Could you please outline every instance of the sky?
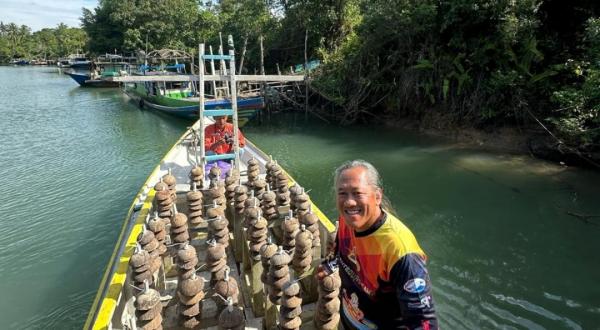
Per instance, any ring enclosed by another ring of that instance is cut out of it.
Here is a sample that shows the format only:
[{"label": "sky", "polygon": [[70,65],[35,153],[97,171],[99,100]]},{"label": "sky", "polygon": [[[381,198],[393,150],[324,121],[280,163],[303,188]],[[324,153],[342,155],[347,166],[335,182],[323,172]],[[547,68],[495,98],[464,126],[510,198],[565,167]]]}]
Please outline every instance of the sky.
[{"label": "sky", "polygon": [[80,27],[80,18],[82,15],[82,7],[92,10],[97,6],[99,0],[4,0],[0,0],[0,20],[4,23],[14,23],[20,25],[28,25],[32,30],[32,32],[40,30],[43,28],[54,28],[61,22],[70,27]]}]

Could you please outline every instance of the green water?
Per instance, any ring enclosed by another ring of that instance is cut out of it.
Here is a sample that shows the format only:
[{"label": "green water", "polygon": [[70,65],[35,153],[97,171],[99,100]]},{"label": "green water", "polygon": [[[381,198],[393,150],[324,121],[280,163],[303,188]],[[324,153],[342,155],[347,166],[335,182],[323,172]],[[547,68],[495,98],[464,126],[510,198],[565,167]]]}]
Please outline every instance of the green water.
[{"label": "green water", "polygon": [[[335,218],[331,172],[344,160],[361,157],[374,163],[382,173],[386,193],[407,225],[412,229],[427,254],[441,324],[447,329],[600,329],[600,240],[600,218],[589,218],[595,223],[586,223],[565,212],[600,215],[600,173],[565,168],[526,158],[459,149],[436,140],[379,128],[341,128],[314,123],[307,124],[299,117],[288,116],[282,120],[243,128],[246,135],[268,153],[272,154],[310,193],[326,214]],[[140,110],[116,89],[83,89],[53,68],[24,68],[0,67],[0,185],[5,192],[0,230],[0,329],[47,328],[81,328],[87,314],[131,200],[157,162],[190,123]]]}]

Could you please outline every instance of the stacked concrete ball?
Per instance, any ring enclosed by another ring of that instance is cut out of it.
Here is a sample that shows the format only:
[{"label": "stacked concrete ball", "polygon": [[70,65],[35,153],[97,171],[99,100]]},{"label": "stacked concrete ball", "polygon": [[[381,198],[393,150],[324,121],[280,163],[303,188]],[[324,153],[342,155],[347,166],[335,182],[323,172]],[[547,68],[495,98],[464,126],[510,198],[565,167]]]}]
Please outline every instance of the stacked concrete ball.
[{"label": "stacked concrete ball", "polygon": [[276,193],[272,191],[267,191],[263,193],[261,199],[262,199],[261,204],[263,215],[267,220],[267,221],[272,222],[278,219],[279,216],[277,210]]},{"label": "stacked concrete ball", "polygon": [[293,215],[290,210],[288,217],[287,215],[281,225],[283,234],[283,243],[282,243],[284,250],[289,251],[293,251],[296,245],[296,236],[300,230],[299,221]]},{"label": "stacked concrete ball", "polygon": [[191,170],[190,174],[190,178],[192,182],[193,185],[194,183],[197,189],[202,189],[203,187],[204,181],[204,170],[201,166],[196,166]]},{"label": "stacked concrete ball", "polygon": [[176,179],[171,173],[171,169],[169,169],[167,174],[166,174],[162,177],[162,181],[168,186],[168,189],[171,194],[171,198],[174,203],[177,201],[176,188]]},{"label": "stacked concrete ball", "polygon": [[228,275],[230,271],[227,266],[223,279],[218,280],[214,283],[213,288],[215,295],[214,300],[219,307],[225,307],[226,303],[223,299],[231,298],[232,303],[236,306],[239,302],[240,293],[239,289],[238,284],[234,277]]},{"label": "stacked concrete ball", "polygon": [[187,193],[186,195],[188,206],[188,219],[190,228],[197,228],[204,223],[203,214],[203,208],[204,204],[203,196],[202,192],[197,190],[196,187],[197,187],[195,183],[192,183],[192,190]]},{"label": "stacked concrete ball", "polygon": [[133,280],[133,284],[138,287],[143,285],[145,281],[149,284],[153,284],[153,274],[150,268],[150,264],[151,258],[149,253],[138,245],[134,253],[130,259],[129,264],[131,268],[132,272]]},{"label": "stacked concrete ball", "polygon": [[171,219],[171,229],[170,227],[171,235],[171,241],[176,244],[181,244],[189,242],[189,238],[190,238],[188,230],[188,223],[187,225],[188,220],[186,215],[182,213],[178,213],[175,207],[174,214]]},{"label": "stacked concrete ball", "polygon": [[228,227],[229,221],[222,215],[218,215],[215,217],[208,219],[208,235],[209,239],[213,239],[217,242],[221,244],[225,247],[229,247],[229,231]]},{"label": "stacked concrete ball", "polygon": [[158,213],[155,213],[154,217],[148,222],[147,226],[150,231],[152,231],[155,237],[159,244],[158,251],[159,255],[163,255],[166,253],[167,249],[165,240],[167,235],[166,226],[166,222],[169,220],[162,219],[158,217]]},{"label": "stacked concrete ball", "polygon": [[160,301],[160,296],[158,291],[149,288],[145,285],[144,291],[137,296],[134,303],[136,319],[136,325],[138,329],[151,330],[162,329],[162,305]]},{"label": "stacked concrete ball", "polygon": [[280,247],[276,253],[270,258],[270,265],[268,278],[269,288],[269,292],[268,296],[270,301],[274,304],[280,304],[282,295],[283,295],[282,291],[284,284],[290,280],[290,277],[288,264],[290,263],[291,259],[288,253],[286,252]]},{"label": "stacked concrete ball", "polygon": [[297,276],[306,272],[310,269],[312,261],[312,244],[313,240],[312,235],[305,227],[304,225],[301,225],[301,228],[296,237],[295,241],[296,243],[292,261],[292,266]]},{"label": "stacked concrete ball", "polygon": [[198,263],[198,259],[196,249],[192,246],[187,243],[183,243],[179,248],[176,256],[177,268],[180,280],[186,279],[192,276],[196,271],[196,267]]},{"label": "stacked concrete ball", "polygon": [[332,273],[324,277],[318,284],[318,292],[319,296],[314,317],[314,323],[318,330],[333,330],[338,328],[340,317],[339,311],[340,307],[340,303],[339,296],[341,284],[341,280],[339,276],[339,271],[335,270]]},{"label": "stacked concrete ball", "polygon": [[200,325],[202,308],[202,299],[204,298],[205,294],[203,290],[204,283],[204,279],[194,273],[189,277],[179,281],[177,295],[178,293],[179,303],[178,308],[180,323],[184,328],[195,328]]},{"label": "stacked concrete ball", "polygon": [[224,278],[226,270],[228,269],[227,264],[227,259],[226,250],[224,245],[213,240],[207,241],[207,246],[206,263],[211,274],[211,283],[215,283],[215,282]]},{"label": "stacked concrete ball", "polygon": [[156,194],[155,195],[155,204],[158,211],[158,215],[162,218],[167,218],[171,217],[172,213],[173,204],[174,202],[166,184],[162,182],[160,182],[155,185]]},{"label": "stacked concrete ball", "polygon": [[267,242],[268,232],[268,223],[266,219],[260,215],[259,211],[258,217],[250,222],[250,225],[248,229],[249,240],[251,257],[255,260],[260,260],[260,248]]},{"label": "stacked concrete ball", "polygon": [[299,282],[295,281],[291,281],[286,283],[283,288],[283,295],[281,301],[281,305],[279,317],[280,328],[284,330],[299,330],[302,323],[300,316],[302,311],[302,301]]},{"label": "stacked concrete ball", "polygon": [[312,213],[310,205],[307,213],[300,217],[300,223],[305,226],[308,231],[312,234],[313,240],[313,246],[321,246],[320,241],[319,223],[319,219],[316,214]]},{"label": "stacked concrete ball", "polygon": [[241,330],[245,328],[245,318],[243,312],[240,308],[234,306],[234,303],[230,297],[227,302],[227,307],[219,314],[218,321],[218,328],[221,330]]},{"label": "stacked concrete ball", "polygon": [[148,252],[150,256],[149,265],[149,271],[153,274],[159,269],[162,263],[160,256],[159,248],[160,244],[152,231],[148,230],[144,226],[143,232],[138,235],[137,241],[144,250]]}]

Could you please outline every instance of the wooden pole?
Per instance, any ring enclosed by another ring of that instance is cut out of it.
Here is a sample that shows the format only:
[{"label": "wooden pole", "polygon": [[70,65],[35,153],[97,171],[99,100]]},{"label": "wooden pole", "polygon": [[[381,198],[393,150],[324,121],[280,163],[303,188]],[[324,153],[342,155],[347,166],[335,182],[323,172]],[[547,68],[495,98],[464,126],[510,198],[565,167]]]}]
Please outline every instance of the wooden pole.
[{"label": "wooden pole", "polygon": [[239,68],[238,72],[242,75],[245,56],[247,48],[248,37],[246,34],[244,41],[244,43],[241,56]]},{"label": "wooden pole", "polygon": [[305,119],[309,118],[308,117],[308,80],[309,76],[308,67],[307,45],[308,35],[308,29],[306,29],[305,31],[304,60],[305,58],[304,68],[306,76],[305,77]]},{"label": "wooden pole", "polygon": [[199,48],[199,119],[200,147],[201,145],[200,152],[202,162],[202,166],[204,166],[205,160],[204,125],[204,90],[204,61],[203,57],[205,49],[205,45],[200,43]]}]

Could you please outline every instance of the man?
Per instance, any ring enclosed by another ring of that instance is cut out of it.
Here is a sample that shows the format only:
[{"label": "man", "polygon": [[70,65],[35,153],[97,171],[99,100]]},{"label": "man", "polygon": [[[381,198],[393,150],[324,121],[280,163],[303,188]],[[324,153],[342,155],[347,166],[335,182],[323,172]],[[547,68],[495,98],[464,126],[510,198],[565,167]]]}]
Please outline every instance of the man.
[{"label": "man", "polygon": [[[438,329],[431,293],[431,284],[425,264],[426,257],[410,230],[392,214],[384,196],[378,172],[370,163],[360,160],[345,163],[335,171],[336,204],[340,215],[335,249],[342,281],[341,296],[341,319],[345,329]],[[316,277],[321,278],[325,275],[320,271]]]},{"label": "man", "polygon": [[[205,146],[205,150],[207,153],[220,154],[229,153],[233,151],[233,124],[227,122],[228,116],[218,116],[214,117],[215,123],[207,126],[204,133]],[[242,148],[245,146],[245,138],[238,128],[238,133],[239,147]]]},{"label": "man", "polygon": [[[209,125],[205,128],[204,135],[205,151],[207,155],[216,154],[224,154],[233,152],[233,143],[234,129],[233,124],[227,122],[228,116],[214,116],[215,123]],[[208,162],[205,167],[205,173],[208,174],[211,167],[215,166],[215,165],[221,168],[221,177],[224,178],[231,167],[230,162],[218,160],[220,161]],[[240,149],[240,155],[243,150],[242,148],[245,146],[245,138],[238,128],[238,141]]]}]

